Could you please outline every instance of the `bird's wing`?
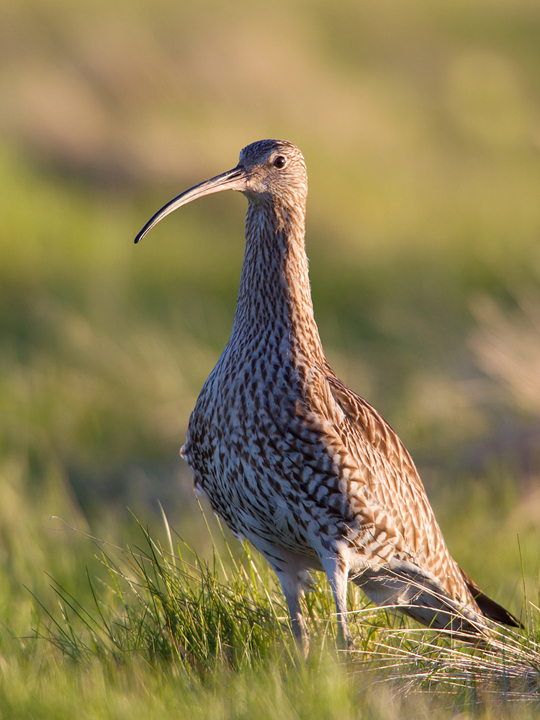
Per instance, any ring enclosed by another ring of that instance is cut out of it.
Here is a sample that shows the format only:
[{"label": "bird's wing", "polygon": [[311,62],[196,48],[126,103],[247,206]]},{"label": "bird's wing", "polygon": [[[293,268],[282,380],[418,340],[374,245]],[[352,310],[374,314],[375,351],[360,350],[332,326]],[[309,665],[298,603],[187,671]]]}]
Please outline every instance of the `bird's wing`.
[{"label": "bird's wing", "polygon": [[424,488],[411,457],[398,436],[388,423],[369,403],[352,391],[334,375],[325,378],[332,396],[342,410],[350,424],[349,429],[355,429],[354,436],[360,431],[362,438],[366,441],[400,473],[407,476],[408,482],[412,484],[423,494]]},{"label": "bird's wing", "polygon": [[[347,457],[346,463],[363,468],[363,473],[367,486],[362,487],[362,493],[374,517],[375,525],[381,528],[384,537],[388,537],[397,557],[409,560],[424,571],[439,579],[442,587],[451,597],[464,603],[470,602],[471,596],[468,586],[455,562],[449,552],[413,461],[398,436],[380,414],[368,403],[349,389],[332,373],[327,373],[326,384],[331,398],[325,398],[324,407]],[[389,554],[387,548],[383,555]]]}]

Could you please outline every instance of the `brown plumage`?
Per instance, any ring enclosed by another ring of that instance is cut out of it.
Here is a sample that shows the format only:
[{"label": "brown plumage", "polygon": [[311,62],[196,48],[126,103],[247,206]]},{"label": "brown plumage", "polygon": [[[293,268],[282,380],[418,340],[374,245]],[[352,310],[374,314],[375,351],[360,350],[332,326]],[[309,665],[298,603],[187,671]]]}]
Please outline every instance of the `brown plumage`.
[{"label": "brown plumage", "polygon": [[136,243],[168,213],[198,197],[227,189],[241,191],[248,199],[245,254],[231,339],[203,388],[192,413],[182,453],[195,474],[195,487],[207,495],[213,508],[237,536],[247,538],[267,559],[279,577],[289,608],[294,632],[300,643],[307,643],[307,632],[299,601],[302,591],[309,586],[309,570],[324,570],[330,582],[336,603],[341,640],[351,641],[346,615],[346,584],[349,577],[378,605],[394,605],[423,624],[458,632],[485,632],[484,616],[516,627],[517,622],[508,612],[484,595],[450,556],[413,461],[393,429],[368,403],[345,386],[335,375],[325,357],[313,313],[304,242],[307,175],[303,156],[292,143],[266,139],[243,148],[236,168],[188,190],[162,208],[137,236]]}]

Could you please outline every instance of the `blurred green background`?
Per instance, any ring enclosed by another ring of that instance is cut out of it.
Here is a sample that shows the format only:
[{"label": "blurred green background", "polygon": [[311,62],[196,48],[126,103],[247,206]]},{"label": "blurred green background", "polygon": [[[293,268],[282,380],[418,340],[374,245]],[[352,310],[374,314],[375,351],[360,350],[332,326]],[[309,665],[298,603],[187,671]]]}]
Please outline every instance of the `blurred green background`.
[{"label": "blurred green background", "polygon": [[[185,188],[235,165],[241,147],[264,137],[282,137],[298,144],[306,157],[310,180],[307,239],[316,316],[328,358],[340,377],[381,411],[399,433],[417,463],[452,553],[480,585],[519,614],[525,578],[528,597],[537,602],[540,524],[540,10],[536,0],[377,0],[236,2],[149,0],[79,3],[62,0],[3,0],[0,9],[0,554],[1,574],[15,588],[41,589],[45,570],[68,580],[82,574],[88,551],[84,540],[48,517],[58,516],[82,530],[122,540],[129,522],[128,506],[149,526],[158,523],[160,501],[174,527],[196,540],[200,522],[188,468],[177,456],[197,394],[229,337],[242,259],[245,199],[233,193],[201,200],[167,219],[138,247],[132,239],[153,212]],[[15,590],[2,607],[20,610],[24,591]]]}]

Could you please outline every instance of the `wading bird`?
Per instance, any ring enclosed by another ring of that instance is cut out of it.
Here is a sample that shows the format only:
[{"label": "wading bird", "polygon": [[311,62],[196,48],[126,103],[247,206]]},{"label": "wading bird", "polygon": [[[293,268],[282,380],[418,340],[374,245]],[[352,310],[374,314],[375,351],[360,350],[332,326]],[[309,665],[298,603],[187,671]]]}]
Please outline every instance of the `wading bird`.
[{"label": "wading bird", "polygon": [[228,189],[242,192],[248,199],[245,254],[231,338],[202,389],[190,419],[186,442],[181,452],[194,472],[195,488],[207,495],[213,509],[238,537],[247,538],[268,561],[279,578],[289,608],[293,631],[300,645],[307,649],[308,635],[300,604],[301,593],[310,586],[310,570],[324,570],[334,593],[341,644],[350,644],[351,635],[347,618],[346,591],[348,578],[355,582],[376,605],[392,605],[423,624],[457,633],[485,633],[486,618],[517,627],[515,618],[480,591],[450,555],[412,459],[394,431],[378,412],[339,380],[325,358],[313,312],[304,239],[307,175],[303,156],[295,145],[281,140],[261,140],[242,149],[237,167],[183,192],[156,213],[136,237],[137,242],[166,215],[197,198]]}]

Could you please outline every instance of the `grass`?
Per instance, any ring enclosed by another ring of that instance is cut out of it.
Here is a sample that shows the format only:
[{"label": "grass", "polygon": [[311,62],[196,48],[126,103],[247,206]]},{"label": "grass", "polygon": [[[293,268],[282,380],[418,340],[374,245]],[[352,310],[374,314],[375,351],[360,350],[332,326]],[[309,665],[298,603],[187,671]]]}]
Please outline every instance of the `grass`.
[{"label": "grass", "polygon": [[268,566],[244,544],[239,557],[224,535],[216,538],[211,562],[204,561],[180,540],[166,524],[166,537],[172,545],[166,549],[139,525],[139,543],[123,550],[82,534],[83,541],[94,543],[102,572],[89,575],[85,602],[53,579],[51,587],[58,600],[56,609],[49,609],[36,598],[43,611],[33,639],[20,640],[21,646],[4,654],[1,690],[2,708],[8,716],[27,717],[40,705],[44,717],[73,712],[83,698],[85,717],[123,717],[123,712],[162,713],[165,718],[181,711],[190,717],[286,717],[430,717],[445,718],[460,712],[485,718],[494,716],[533,717],[539,711],[540,651],[537,607],[529,606],[526,632],[496,631],[487,647],[468,646],[369,606],[355,588],[351,588],[349,601],[356,648],[352,652],[336,651],[332,602],[327,584],[320,577],[306,604],[311,634],[310,652],[306,660],[297,656],[282,595]]},{"label": "grass", "polygon": [[[106,569],[109,582],[99,590],[89,577],[94,607],[93,615],[62,587],[54,585],[62,610],[62,625],[51,616],[53,630],[48,638],[66,655],[77,660],[94,655],[123,662],[125,658],[135,654],[152,665],[177,664],[188,676],[195,674],[203,680],[222,663],[236,671],[259,665],[263,656],[270,655],[270,648],[283,633],[284,617],[279,620],[269,592],[249,554],[249,547],[244,547],[244,556],[237,563],[229,553],[232,572],[227,573],[221,560],[215,555],[211,568],[192,551],[193,560],[189,562],[178,553],[174,555],[166,551],[141,529],[144,546],[131,548],[123,553],[120,562],[102,549],[100,559]],[[217,564],[222,568],[222,579],[218,578]],[[74,630],[74,624],[80,625],[82,632]]]}]

